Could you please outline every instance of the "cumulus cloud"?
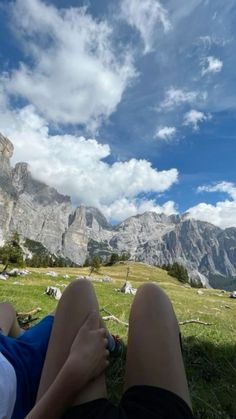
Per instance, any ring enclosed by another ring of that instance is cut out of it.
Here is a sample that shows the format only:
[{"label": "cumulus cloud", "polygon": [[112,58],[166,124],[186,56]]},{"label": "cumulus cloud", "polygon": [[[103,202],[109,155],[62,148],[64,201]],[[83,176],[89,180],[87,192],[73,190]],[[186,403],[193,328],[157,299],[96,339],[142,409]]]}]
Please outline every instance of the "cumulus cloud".
[{"label": "cumulus cloud", "polygon": [[230,198],[223,201],[219,201],[214,205],[205,203],[201,203],[187,210],[189,217],[212,223],[216,225],[221,228],[236,227],[236,185],[230,182],[221,182],[214,185],[201,186],[198,188],[198,192],[223,192],[228,194]]},{"label": "cumulus cloud", "polygon": [[119,52],[113,48],[113,31],[107,20],[94,20],[85,8],[77,8],[59,9],[40,0],[16,0],[12,7],[12,18],[15,31],[19,40],[22,44],[31,64],[21,63],[5,82],[8,92],[28,100],[48,121],[60,124],[84,124],[92,128],[96,129],[102,119],[106,119],[114,111],[121,100],[124,91],[136,75],[132,59],[132,54],[125,48],[120,48]]},{"label": "cumulus cloud", "polygon": [[220,73],[223,67],[223,62],[220,60],[212,56],[210,56],[205,58],[203,62],[202,75],[203,77],[205,74],[214,73]]},{"label": "cumulus cloud", "polygon": [[207,114],[205,114],[202,112],[195,110],[192,109],[184,115],[184,120],[183,125],[188,126],[192,126],[193,130],[197,131],[199,128],[199,124],[205,121],[207,121],[211,119],[211,115]]},{"label": "cumulus cloud", "polygon": [[176,133],[176,128],[174,127],[170,127],[166,126],[164,127],[158,128],[156,132],[155,137],[166,141],[172,139]]},{"label": "cumulus cloud", "polygon": [[153,200],[147,200],[131,199],[123,198],[120,200],[114,201],[109,207],[105,206],[102,206],[101,209],[105,216],[109,219],[114,219],[118,221],[121,221],[129,217],[149,211],[159,213],[157,214],[163,213],[167,215],[175,214],[177,213],[176,204],[172,201],[167,201],[164,205],[159,205]]},{"label": "cumulus cloud", "polygon": [[232,182],[228,182],[225,181],[221,182],[220,182],[213,185],[208,185],[200,186],[197,188],[197,192],[223,192],[228,194],[232,199],[236,201],[236,187]]},{"label": "cumulus cloud", "polygon": [[[150,192],[158,193],[167,191],[178,179],[178,173],[176,169],[165,170],[159,171],[151,166],[150,161],[133,159],[127,161],[108,164],[103,160],[110,155],[110,147],[106,144],[101,144],[95,139],[86,139],[80,136],[68,135],[50,135],[46,121],[38,115],[33,106],[29,105],[19,110],[10,110],[0,106],[0,124],[2,133],[7,136],[13,141],[15,149],[14,162],[21,161],[26,161],[30,164],[32,173],[36,178],[57,188],[59,192],[71,195],[73,200],[74,204],[83,204],[100,208],[107,215],[113,219],[119,219],[124,216],[150,208],[159,209],[154,201],[137,200],[138,195]],[[167,203],[162,209],[166,212],[171,205]]]},{"label": "cumulus cloud", "polygon": [[206,100],[207,96],[207,92],[190,91],[179,89],[172,87],[166,91],[164,101],[160,104],[160,109],[171,109],[175,108],[175,107],[186,103],[190,104],[196,102],[194,101],[199,100],[203,101]]},{"label": "cumulus cloud", "polygon": [[122,0],[121,7],[121,15],[128,23],[130,25],[136,28],[140,34],[144,43],[144,53],[149,53],[154,49],[155,45],[157,29],[161,24],[165,32],[169,31],[171,28],[171,23],[167,11],[158,0],[144,0],[140,1],[134,0]]}]

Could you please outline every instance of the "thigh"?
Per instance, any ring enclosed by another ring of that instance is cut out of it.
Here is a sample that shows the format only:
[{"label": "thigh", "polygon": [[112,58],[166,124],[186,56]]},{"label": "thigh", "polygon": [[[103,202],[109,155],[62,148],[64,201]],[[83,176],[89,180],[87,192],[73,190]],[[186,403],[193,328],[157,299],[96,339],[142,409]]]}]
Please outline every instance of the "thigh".
[{"label": "thigh", "polygon": [[9,335],[13,337],[15,337],[19,335],[21,331],[21,330],[16,318],[16,313],[13,307],[10,303],[6,302],[2,303],[0,303],[0,331],[5,335]]},{"label": "thigh", "polygon": [[168,298],[160,288],[153,284],[146,284],[141,286],[138,290],[131,308],[129,323],[128,345],[127,352],[125,382],[125,390],[133,386],[140,385],[154,386],[168,390],[176,394],[180,397],[191,407],[191,405],[185,371],[181,350],[179,336],[179,327],[171,304]]},{"label": "thigh", "polygon": [[[72,343],[80,327],[81,327],[88,315],[93,310],[99,310],[95,293],[91,284],[85,280],[78,280],[71,283],[65,290],[57,308],[55,316],[54,323],[49,343],[39,388],[37,399],[40,399],[55,379],[65,362],[69,354]],[[76,401],[77,404],[93,399],[107,396],[104,374],[102,376],[90,383],[80,393]]]}]

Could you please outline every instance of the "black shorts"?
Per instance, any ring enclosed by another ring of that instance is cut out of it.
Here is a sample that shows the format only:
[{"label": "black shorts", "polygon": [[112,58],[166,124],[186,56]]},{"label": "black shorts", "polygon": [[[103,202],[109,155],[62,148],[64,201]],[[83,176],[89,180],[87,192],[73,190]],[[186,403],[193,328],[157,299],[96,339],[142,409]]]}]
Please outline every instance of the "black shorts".
[{"label": "black shorts", "polygon": [[99,399],[70,408],[63,417],[63,419],[193,419],[193,414],[185,401],[175,394],[169,391],[157,387],[145,386],[140,385],[129,388],[123,395],[119,405],[116,407],[111,402],[106,399]]}]

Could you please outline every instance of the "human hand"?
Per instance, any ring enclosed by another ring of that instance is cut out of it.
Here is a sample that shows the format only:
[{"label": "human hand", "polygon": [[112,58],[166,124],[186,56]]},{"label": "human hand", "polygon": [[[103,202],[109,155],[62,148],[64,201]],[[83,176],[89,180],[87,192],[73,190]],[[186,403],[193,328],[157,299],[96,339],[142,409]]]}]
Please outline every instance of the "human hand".
[{"label": "human hand", "polygon": [[66,363],[69,367],[72,376],[75,380],[75,386],[77,381],[79,381],[81,386],[81,380],[84,380],[84,386],[88,382],[101,374],[102,372],[109,364],[108,357],[110,352],[106,349],[107,345],[106,330],[103,328],[99,328],[99,317],[98,313],[94,311],[89,315],[77,334],[73,342],[68,359]]}]

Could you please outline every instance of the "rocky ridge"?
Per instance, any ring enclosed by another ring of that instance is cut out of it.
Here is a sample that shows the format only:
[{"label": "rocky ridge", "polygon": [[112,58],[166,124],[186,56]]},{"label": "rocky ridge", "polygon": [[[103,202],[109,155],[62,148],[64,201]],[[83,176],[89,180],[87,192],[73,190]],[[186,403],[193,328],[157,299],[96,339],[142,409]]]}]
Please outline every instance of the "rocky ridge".
[{"label": "rocky ridge", "polygon": [[41,243],[51,252],[69,258],[77,264],[83,264],[87,256],[97,254],[104,258],[112,252],[121,253],[125,251],[131,255],[131,259],[157,265],[172,263],[176,261],[186,266],[191,276],[200,278],[202,282],[223,288],[236,284],[236,228],[230,228],[223,230],[209,223],[189,219],[188,214],[168,216],[149,212],[131,217],[116,226],[111,226],[97,208],[81,206],[75,209],[72,206],[70,197],[60,194],[53,188],[33,178],[27,163],[17,163],[15,167],[11,169],[10,160],[14,149],[10,140],[0,134],[0,246],[8,238],[12,231],[17,231],[22,236]]}]

